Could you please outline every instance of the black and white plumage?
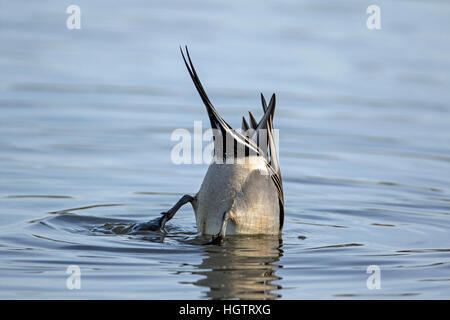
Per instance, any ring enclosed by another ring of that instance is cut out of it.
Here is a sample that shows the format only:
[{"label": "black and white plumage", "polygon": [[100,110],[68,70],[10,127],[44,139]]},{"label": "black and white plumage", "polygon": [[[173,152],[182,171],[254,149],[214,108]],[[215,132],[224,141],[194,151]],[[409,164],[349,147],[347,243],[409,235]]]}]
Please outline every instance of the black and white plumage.
[{"label": "black and white plumage", "polygon": [[214,135],[214,156],[199,190],[195,196],[185,195],[170,209],[163,213],[157,224],[161,229],[170,220],[181,206],[190,202],[194,208],[198,230],[203,234],[216,235],[214,242],[221,241],[225,235],[246,234],[279,234],[282,230],[284,219],[284,203],[282,181],[274,132],[273,122],[276,100],[275,94],[273,94],[268,105],[261,93],[261,101],[264,114],[259,122],[249,112],[249,123],[243,116],[242,123],[242,130],[235,130],[219,115],[209,99],[201,83],[186,46],[186,55],[180,47],[183,59],[190,76],[206,108]]}]

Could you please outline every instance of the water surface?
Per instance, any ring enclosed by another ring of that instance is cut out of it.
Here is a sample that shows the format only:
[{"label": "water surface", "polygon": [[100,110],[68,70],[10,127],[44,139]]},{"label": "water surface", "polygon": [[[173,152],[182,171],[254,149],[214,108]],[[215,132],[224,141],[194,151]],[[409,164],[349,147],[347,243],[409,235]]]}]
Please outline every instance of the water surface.
[{"label": "water surface", "polygon": [[[354,0],[341,4],[286,0],[275,3],[255,1],[241,3],[198,1],[163,2],[129,1],[112,5],[77,0],[82,12],[82,30],[67,30],[65,10],[71,1],[3,2],[0,11],[0,246],[0,298],[22,298],[203,299],[244,298],[260,299],[387,298],[450,299],[450,94],[450,35],[449,4],[444,1],[377,1],[382,10],[382,30],[371,31],[366,28],[366,4]],[[259,93],[277,93],[276,127],[280,130],[280,158],[285,195],[285,226],[282,237],[237,237],[228,239],[221,247],[201,245],[210,239],[197,234],[192,208],[185,206],[167,226],[168,232],[131,232],[132,225],[157,217],[186,193],[194,194],[199,188],[208,165],[174,165],[170,160],[172,131],[180,127],[192,131],[195,120],[208,126],[207,115],[183,65],[178,46],[187,43],[202,81],[218,110],[231,125],[239,127],[242,117],[249,109],[260,117]],[[66,286],[68,265],[81,267],[81,290],[69,290]],[[368,265],[380,266],[381,289],[369,290],[366,284]]]}]

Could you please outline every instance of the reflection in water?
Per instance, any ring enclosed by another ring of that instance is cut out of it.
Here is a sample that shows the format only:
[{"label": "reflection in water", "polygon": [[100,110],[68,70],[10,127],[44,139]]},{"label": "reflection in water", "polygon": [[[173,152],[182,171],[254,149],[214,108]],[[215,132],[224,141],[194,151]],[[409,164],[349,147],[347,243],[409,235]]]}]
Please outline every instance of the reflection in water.
[{"label": "reflection in water", "polygon": [[194,274],[204,275],[205,278],[198,280],[195,285],[208,288],[207,297],[214,299],[274,299],[282,297],[276,291],[282,289],[280,285],[273,283],[282,279],[276,275],[276,271],[280,266],[276,264],[282,255],[282,239],[277,236],[263,236],[253,237],[238,236],[226,239],[222,246],[204,246],[205,257],[200,265],[195,266],[200,270]]},{"label": "reflection in water", "polygon": [[[274,282],[283,278],[276,276],[276,270],[282,266],[277,264],[283,253],[281,236],[237,236],[227,237],[221,246],[213,245],[202,245],[211,239],[185,230],[177,230],[171,226],[167,226],[167,233],[158,231],[134,231],[135,223],[109,222],[91,229],[92,233],[127,235],[133,236],[140,240],[158,243],[162,243],[169,239],[182,243],[193,245],[199,248],[204,257],[201,263],[193,266],[192,274],[205,276],[194,283],[188,282],[196,286],[209,288],[205,296],[212,299],[276,299],[282,297],[277,291],[283,288]],[[188,283],[184,281],[180,283]]]}]

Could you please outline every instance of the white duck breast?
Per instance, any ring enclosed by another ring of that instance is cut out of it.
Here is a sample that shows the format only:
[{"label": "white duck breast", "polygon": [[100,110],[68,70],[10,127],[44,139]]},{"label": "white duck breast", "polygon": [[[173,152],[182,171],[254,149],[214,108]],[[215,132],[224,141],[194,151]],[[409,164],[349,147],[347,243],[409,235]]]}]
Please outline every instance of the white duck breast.
[{"label": "white duck breast", "polygon": [[193,203],[196,216],[197,227],[200,232],[211,235],[219,232],[223,222],[224,213],[230,212],[230,221],[226,229],[226,235],[247,234],[278,234],[280,227],[280,211],[277,190],[272,180],[262,157],[255,157],[247,164],[211,164],[207,172],[200,189],[196,196],[196,203]]}]

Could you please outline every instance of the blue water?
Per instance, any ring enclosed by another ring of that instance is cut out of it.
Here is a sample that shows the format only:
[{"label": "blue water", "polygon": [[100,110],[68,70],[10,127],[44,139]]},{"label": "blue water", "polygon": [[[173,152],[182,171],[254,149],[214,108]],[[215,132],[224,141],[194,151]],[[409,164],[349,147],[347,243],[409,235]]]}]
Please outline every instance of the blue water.
[{"label": "blue water", "polygon": [[[354,0],[343,3],[302,1],[160,1],[95,2],[80,0],[81,30],[66,29],[66,9],[73,1],[3,1],[0,10],[0,298],[213,299],[229,298],[282,299],[387,298],[450,299],[450,78],[450,4],[445,1],[376,1],[381,9],[381,30],[367,30],[367,3]],[[178,46],[187,44],[198,72],[215,107],[231,125],[238,127],[248,110],[261,117],[259,94],[277,93],[275,124],[280,134],[280,158],[285,197],[285,225],[281,239],[269,237],[237,237],[227,239],[222,247],[200,245],[209,239],[197,234],[192,208],[185,206],[168,225],[168,234],[156,232],[130,233],[130,226],[159,216],[186,193],[197,193],[208,165],[176,165],[171,162],[172,132],[179,127],[193,132],[194,121],[202,121],[206,130],[208,117],[183,64]],[[71,265],[80,266],[81,289],[68,290],[66,269]],[[380,289],[368,289],[369,265],[380,267]]]}]

